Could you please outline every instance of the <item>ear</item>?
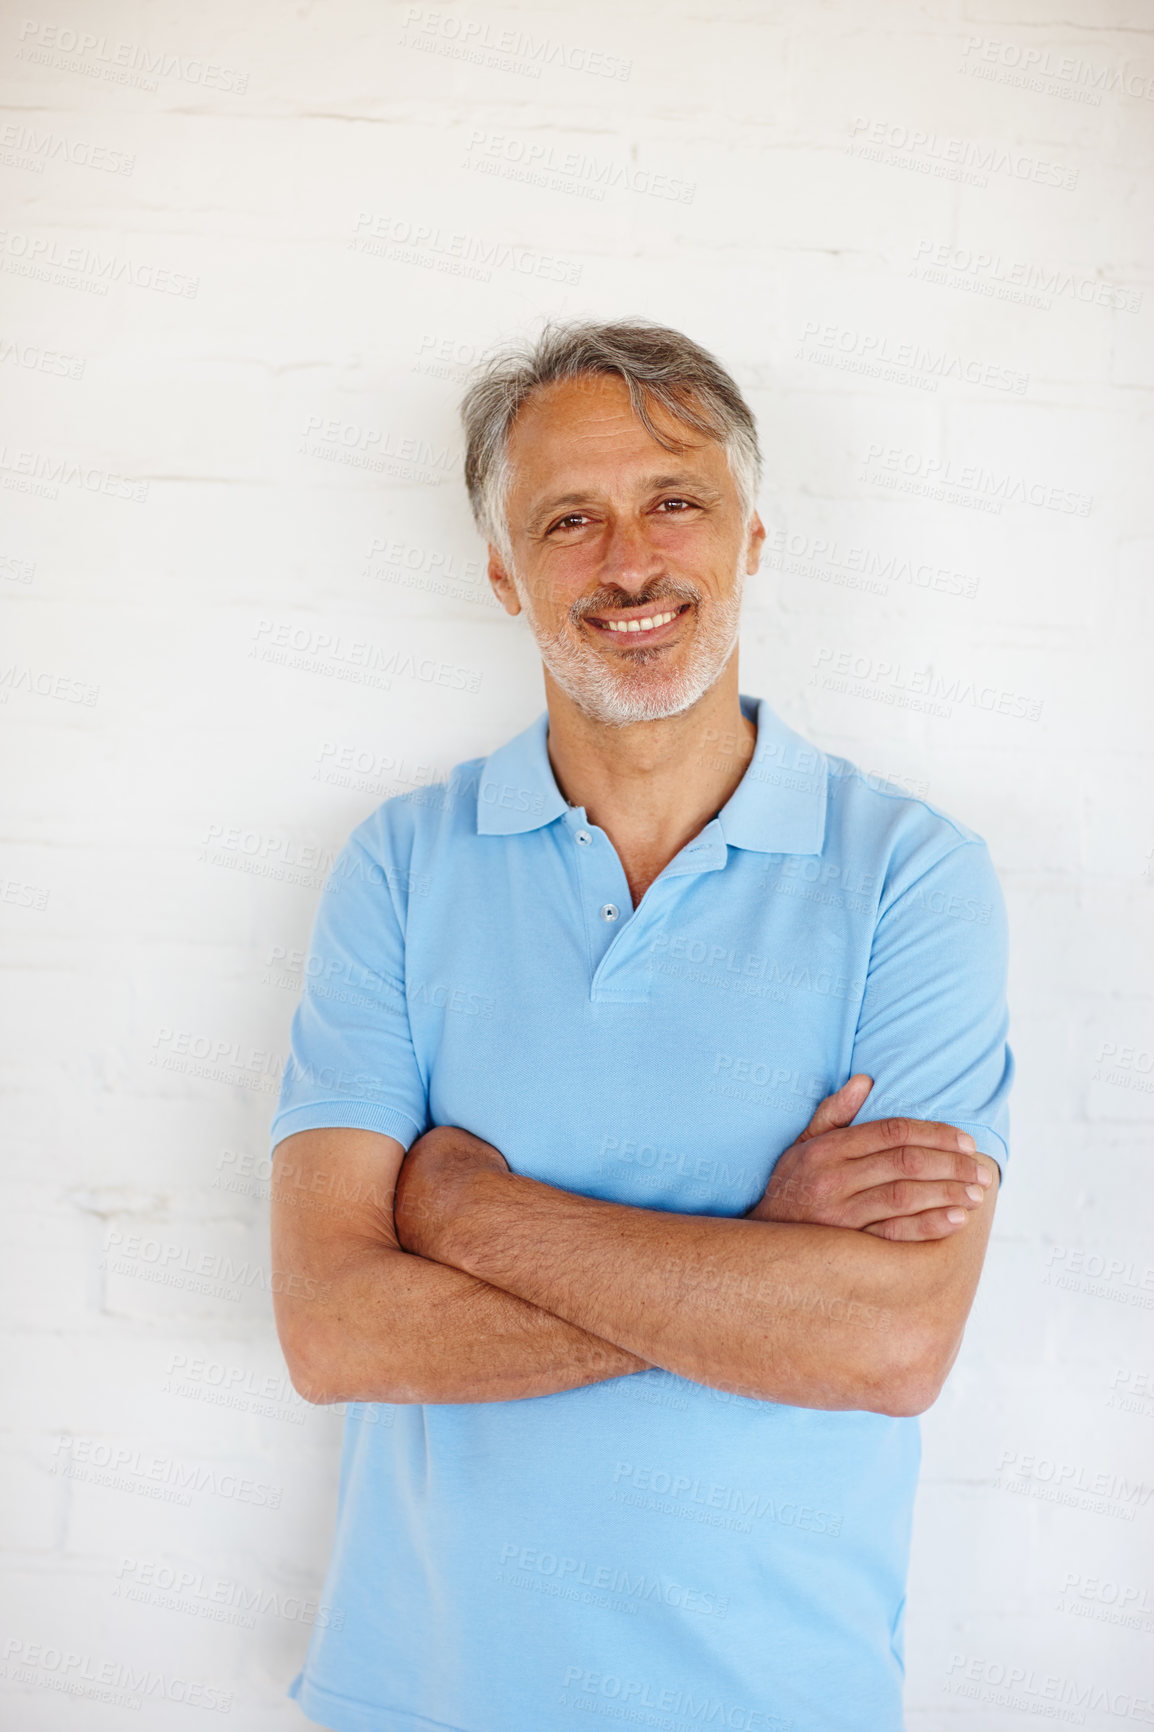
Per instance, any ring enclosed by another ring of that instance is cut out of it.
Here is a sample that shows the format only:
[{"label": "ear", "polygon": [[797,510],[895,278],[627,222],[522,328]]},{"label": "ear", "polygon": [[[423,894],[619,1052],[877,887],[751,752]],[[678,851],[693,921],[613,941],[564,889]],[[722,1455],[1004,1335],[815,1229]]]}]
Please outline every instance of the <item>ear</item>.
[{"label": "ear", "polygon": [[766,536],[766,531],[759,516],[755,511],[748,534],[746,558],[746,574],[751,575],[759,570],[761,552]]},{"label": "ear", "polygon": [[499,602],[510,615],[515,616],[521,612],[521,603],[512,580],[508,574],[498,549],[490,542],[487,572],[490,583]]}]

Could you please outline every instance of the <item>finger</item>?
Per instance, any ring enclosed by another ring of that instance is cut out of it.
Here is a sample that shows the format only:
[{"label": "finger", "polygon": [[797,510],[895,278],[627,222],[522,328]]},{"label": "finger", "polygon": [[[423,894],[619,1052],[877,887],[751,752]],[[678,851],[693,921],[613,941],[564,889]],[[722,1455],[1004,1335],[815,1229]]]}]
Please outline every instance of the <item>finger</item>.
[{"label": "finger", "polygon": [[908,1118],[893,1117],[823,1132],[824,1146],[822,1153],[837,1158],[855,1158],[905,1146],[915,1146],[974,1154],[976,1146],[972,1137],[949,1124]]},{"label": "finger", "polygon": [[805,1141],[836,1128],[847,1126],[861,1109],[873,1085],[871,1079],[863,1073],[857,1073],[849,1078],[839,1089],[819,1103],[809,1123],[796,1141]]},{"label": "finger", "polygon": [[[984,1191],[993,1183],[992,1173],[980,1157],[908,1143],[879,1153],[847,1159],[842,1169],[847,1196],[902,1179],[921,1182],[952,1180],[965,1185],[974,1185]],[[895,1213],[911,1212],[898,1209]]]},{"label": "finger", "polygon": [[891,1218],[916,1217],[928,1212],[961,1208],[969,1212],[981,1206],[985,1193],[978,1187],[955,1182],[899,1179],[857,1194],[842,1204],[838,1212],[839,1222],[853,1228],[862,1228]]},{"label": "finger", "polygon": [[935,1209],[909,1216],[892,1218],[872,1224],[862,1229],[866,1233],[892,1241],[926,1241],[946,1238],[963,1230],[971,1217],[965,1214],[961,1220],[950,1219],[960,1210]]}]

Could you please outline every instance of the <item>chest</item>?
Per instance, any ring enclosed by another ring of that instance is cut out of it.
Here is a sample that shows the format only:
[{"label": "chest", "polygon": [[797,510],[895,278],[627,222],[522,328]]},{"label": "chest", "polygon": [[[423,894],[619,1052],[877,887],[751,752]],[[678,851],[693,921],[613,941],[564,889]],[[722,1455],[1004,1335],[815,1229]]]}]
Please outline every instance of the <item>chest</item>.
[{"label": "chest", "polygon": [[786,858],[732,851],[723,869],[701,870],[689,850],[680,870],[659,874],[632,910],[625,870],[610,846],[551,847],[539,836],[530,850],[519,837],[411,908],[406,939],[407,994],[414,1045],[428,1085],[431,1123],[460,1125],[499,1148],[513,1170],[590,1195],[681,1212],[741,1214],[760,1196],[774,1162],[807,1122],[818,1099],[845,1078],[868,960],[868,924],[840,903],[816,901]]}]

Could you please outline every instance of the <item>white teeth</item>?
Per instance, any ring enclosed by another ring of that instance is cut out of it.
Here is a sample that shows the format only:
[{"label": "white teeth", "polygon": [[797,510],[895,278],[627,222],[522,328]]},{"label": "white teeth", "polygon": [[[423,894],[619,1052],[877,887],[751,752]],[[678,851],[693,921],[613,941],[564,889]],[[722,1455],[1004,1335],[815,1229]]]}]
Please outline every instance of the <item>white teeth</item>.
[{"label": "white teeth", "polygon": [[678,610],[640,619],[623,622],[604,621],[610,631],[622,632],[648,630],[661,626],[675,618]]}]

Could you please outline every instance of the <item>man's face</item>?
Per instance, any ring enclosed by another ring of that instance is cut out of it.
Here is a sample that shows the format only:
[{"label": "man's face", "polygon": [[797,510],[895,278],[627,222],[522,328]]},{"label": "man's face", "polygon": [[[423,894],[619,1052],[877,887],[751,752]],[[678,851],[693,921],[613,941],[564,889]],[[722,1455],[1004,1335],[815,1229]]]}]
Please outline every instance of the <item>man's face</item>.
[{"label": "man's face", "polygon": [[654,440],[633,413],[625,383],[615,375],[590,374],[536,391],[518,415],[508,444],[512,478],[506,506],[514,570],[491,547],[489,574],[497,595],[510,614],[524,610],[548,670],[581,710],[610,726],[658,719],[687,710],[714,684],[736,648],[743,576],[756,570],[765,531],[756,515],[746,529],[723,446],[699,436],[654,405],[650,414],[664,434],[692,444],[672,453]]}]

